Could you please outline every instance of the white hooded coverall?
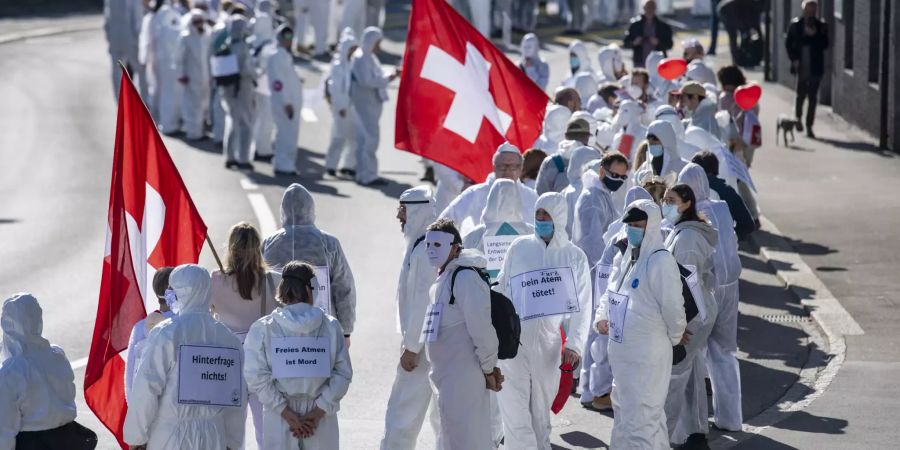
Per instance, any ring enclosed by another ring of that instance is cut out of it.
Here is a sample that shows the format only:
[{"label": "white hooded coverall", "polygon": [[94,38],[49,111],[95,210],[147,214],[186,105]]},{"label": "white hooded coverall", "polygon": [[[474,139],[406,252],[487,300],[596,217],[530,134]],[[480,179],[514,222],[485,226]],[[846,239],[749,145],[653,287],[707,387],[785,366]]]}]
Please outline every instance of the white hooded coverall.
[{"label": "white hooded coverall", "polygon": [[[521,203],[521,196],[516,182],[506,179],[495,180],[491,187],[487,199],[486,205],[480,219],[480,224],[463,237],[463,248],[475,249],[485,254],[484,237],[528,235],[533,233],[533,226],[523,219],[522,209],[517,206]],[[492,279],[496,279],[500,271],[488,269],[488,273]]]},{"label": "white hooded coverall", "polygon": [[282,228],[264,240],[262,247],[264,260],[274,270],[279,271],[290,261],[304,261],[316,267],[327,267],[331,280],[318,280],[319,284],[330,283],[331,301],[329,314],[337,318],[344,332],[348,335],[352,333],[356,317],[356,299],[354,278],[339,240],[334,236],[315,227],[315,203],[309,191],[300,184],[294,183],[286,189],[282,199],[281,210]]},{"label": "white hooded coverall", "polygon": [[616,255],[609,279],[608,288],[599,301],[594,327],[600,320],[609,320],[609,293],[613,292],[629,297],[622,307],[625,311],[620,343],[610,336],[608,340],[608,356],[614,379],[612,398],[614,421],[610,447],[620,449],[668,449],[669,445],[664,408],[672,366],[673,346],[680,342],[686,325],[679,271],[673,255],[664,250],[660,228],[661,214],[658,206],[650,200],[639,200],[629,204],[628,209],[639,208],[649,216],[638,256],[630,244],[624,254]]},{"label": "white hooded coverall", "polygon": [[353,32],[354,36],[360,35],[366,25],[366,4],[367,0],[342,0],[343,4],[343,9],[337,30],[343,30],[350,28]]},{"label": "white hooded coverall", "polygon": [[340,163],[346,163],[346,168],[354,169],[356,165],[355,147],[352,147],[352,140],[354,133],[354,113],[351,102],[350,95],[352,73],[351,71],[350,50],[357,45],[355,38],[349,35],[343,35],[338,45],[338,50],[332,61],[330,72],[325,83],[326,89],[330,99],[330,107],[332,115],[332,122],[331,137],[326,156],[325,167],[329,170],[337,170]]},{"label": "white hooded coverall", "polygon": [[565,197],[558,193],[546,193],[537,200],[534,210],[543,209],[552,217],[554,233],[549,244],[535,234],[521,237],[514,242],[508,251],[498,281],[497,289],[511,299],[511,279],[517,275],[536,270],[555,268],[571,268],[574,281],[578,310],[567,314],[538,317],[522,322],[521,345],[515,358],[500,361],[500,366],[506,380],[499,394],[500,407],[503,421],[506,449],[550,449],[550,408],[559,388],[561,356],[561,344],[560,327],[566,334],[566,348],[580,355],[587,335],[590,320],[591,292],[590,270],[584,253],[570,242],[565,230],[567,213]]},{"label": "white hooded coverall", "polygon": [[437,272],[429,263],[424,240],[417,243],[418,239],[424,236],[427,226],[434,222],[436,216],[431,191],[427,185],[406,190],[400,197],[400,204],[406,208],[406,221],[402,228],[406,246],[397,289],[399,329],[402,335],[401,352],[405,350],[418,354],[417,367],[408,373],[398,363],[385,417],[385,433],[380,445],[382,450],[412,450],[416,448],[417,438],[427,414],[435,435],[439,437],[440,425],[435,395],[428,377],[431,365],[423,353],[424,345],[419,340],[426,310],[430,301],[428,293],[437,276]]},{"label": "white hooded coverall", "polygon": [[[621,101],[612,127],[615,132],[610,148],[624,154],[631,162],[634,158],[635,150],[648,133],[648,129],[643,126],[641,122],[641,118],[643,114],[643,108],[637,101],[629,100]],[[629,138],[631,142],[629,146],[628,142]]]},{"label": "white hooded coverall", "polygon": [[549,80],[549,64],[539,55],[540,43],[537,36],[533,33],[528,33],[522,39],[520,47],[522,57],[519,63],[519,67],[525,72],[527,76],[539,86],[542,90],[546,90]]},{"label": "white hooded coverall", "polygon": [[351,64],[352,76],[350,95],[356,118],[356,146],[357,168],[356,180],[364,184],[372,182],[378,178],[378,163],[376,154],[380,139],[380,120],[384,103],[389,99],[386,88],[391,79],[383,73],[379,59],[374,53],[375,44],[382,38],[382,31],[375,27],[367,27],[360,40],[360,47],[353,56]]},{"label": "white hooded coverall", "polygon": [[[542,161],[535,184],[535,189],[538,196],[548,192],[561,192],[567,187],[569,183],[566,171],[573,150],[584,145],[580,141],[568,140],[562,140],[554,153],[548,153],[547,157]],[[559,165],[560,161],[563,166],[561,171]]]},{"label": "white hooded coverall", "polygon": [[584,146],[575,149],[572,154],[566,173],[569,184],[562,192],[566,200],[567,209],[566,228],[567,235],[572,236],[572,229],[575,223],[574,217],[576,210],[576,203],[582,191],[583,186],[582,179],[586,165],[593,160],[599,160],[602,156],[598,150],[592,147]]},{"label": "white hooded coverall", "polygon": [[443,304],[442,316],[435,341],[426,343],[427,356],[432,366],[430,378],[436,391],[441,423],[440,440],[437,447],[446,450],[463,450],[495,448],[491,433],[491,409],[484,374],[491,373],[497,364],[498,339],[491,321],[490,291],[487,283],[473,270],[463,270],[458,273],[453,287],[454,303],[450,304],[452,274],[459,266],[485,268],[485,259],[475,250],[464,249],[457,258],[450,261],[431,287],[429,293],[432,304]]},{"label": "white hooded coverall", "polygon": [[594,75],[587,49],[585,43],[577,39],[569,44],[568,48],[570,55],[574,55],[578,62],[578,67],[576,71],[570,64],[569,72],[572,74],[564,80],[561,84],[562,87],[575,87],[575,76],[579,73],[585,72]]},{"label": "white hooded coverall", "polygon": [[16,435],[23,431],[38,431],[55,429],[76,420],[74,372],[62,348],[51,344],[42,337],[42,310],[36,299],[29,294],[21,293],[4,300],[0,320],[2,339],[0,346],[0,434],[0,448],[13,450],[16,445]]},{"label": "white hooded coverall", "polygon": [[207,346],[241,350],[241,342],[225,325],[215,320],[210,313],[210,274],[200,266],[189,264],[177,267],[170,275],[170,285],[177,296],[180,306],[179,315],[158,325],[149,335],[134,383],[123,430],[124,440],[130,445],[146,445],[148,450],[164,450],[176,448],[219,450],[226,447],[237,449],[244,443],[247,392],[241,392],[238,406],[217,406],[179,403],[180,353],[183,345]]},{"label": "white hooded coverall", "polygon": [[[341,327],[335,318],[325,314],[321,309],[306,303],[297,303],[278,308],[270,314],[259,319],[251,326],[244,343],[245,361],[244,374],[249,390],[257,394],[263,406],[263,447],[267,450],[323,449],[340,449],[337,413],[340,406],[340,401],[347,392],[353,375],[351,363]],[[271,359],[272,339],[287,337],[323,337],[327,339],[331,366],[330,377],[306,377],[274,378]],[[288,423],[280,415],[286,406],[301,416],[318,407],[326,413],[311,437],[305,438],[300,443],[292,434]]]},{"label": "white hooded coverall", "polygon": [[132,77],[135,73],[139,74],[142,95],[146,93],[144,87],[146,83],[145,75],[138,57],[138,46],[144,11],[140,0],[104,0],[104,30],[108,44],[108,50],[111,60],[111,66],[114,95],[118,98],[121,76],[121,69],[118,62],[121,61],[131,72]]},{"label": "white hooded coverall", "polygon": [[634,178],[636,183],[641,183],[653,176],[665,177],[674,174],[678,174],[688,162],[682,159],[678,150],[678,145],[674,129],[671,124],[663,120],[656,120],[650,124],[647,131],[647,135],[652,135],[657,137],[663,147],[662,163],[661,170],[657,173],[653,167],[653,162],[656,158],[648,152],[646,161],[637,169]]},{"label": "white hooded coverall", "polygon": [[254,122],[252,149],[251,154],[255,156],[273,156],[272,133],[274,128],[271,101],[270,83],[267,78],[266,65],[269,58],[278,44],[275,40],[272,4],[271,0],[261,0],[256,4],[254,17],[250,21],[250,27],[252,31],[251,42],[254,55],[254,64],[258,74],[255,92],[256,110]]},{"label": "white hooded coverall", "polygon": [[[266,77],[269,83],[272,116],[274,120],[276,133],[275,137],[273,166],[275,171],[282,172],[297,173],[297,147],[300,125],[300,118],[303,100],[302,83],[294,68],[293,59],[287,49],[280,45],[276,45],[266,60]],[[287,115],[289,106],[292,110],[292,116]]]},{"label": "white hooded coverall", "polygon": [[248,22],[240,16],[234,15],[228,21],[228,28],[231,52],[237,57],[240,79],[236,84],[228,86],[219,86],[218,89],[224,101],[224,109],[226,114],[225,129],[223,148],[227,161],[234,161],[240,163],[248,163],[250,159],[251,144],[253,136],[255,90],[253,85],[256,74],[254,70],[248,45],[244,41]]},{"label": "white hooded coverall", "polygon": [[191,20],[187,21],[187,26],[181,33],[178,43],[174,64],[177,75],[187,79],[186,83],[182,83],[183,95],[181,106],[181,114],[183,129],[188,139],[201,139],[204,135],[204,126],[210,99],[210,76],[209,65],[210,33],[204,28],[203,32],[198,31],[191,21],[197,18],[203,18],[203,12],[199,10],[192,10],[189,14]]},{"label": "white hooded coverall", "polygon": [[148,24],[150,29],[145,53],[148,58],[148,64],[153,73],[153,83],[150,88],[154,98],[154,104],[159,116],[157,122],[160,131],[167,134],[175,133],[180,129],[182,87],[177,79],[179,75],[175,68],[175,58],[177,54],[179,40],[181,33],[181,15],[168,4],[164,4],[153,15]]},{"label": "white hooded coverall", "polygon": [[[452,220],[464,236],[477,225],[487,204],[487,200],[491,187],[495,181],[494,175],[492,173],[485,182],[471,186],[454,199],[438,217]],[[514,181],[519,191],[522,216],[526,223],[533,223],[534,204],[538,200],[535,191],[518,181]]]},{"label": "white hooded coverall", "polygon": [[734,222],[727,205],[724,201],[710,199],[708,180],[702,167],[690,162],[681,172],[678,181],[691,186],[697,200],[697,210],[708,218],[718,234],[714,258],[714,271],[717,283],[715,294],[718,310],[718,315],[708,340],[707,365],[713,389],[713,419],[717,426],[724,429],[737,431],[741,429],[743,420],[741,394],[740,369],[737,357],[737,329],[739,294],[739,280],[741,268],[737,239],[734,229]]},{"label": "white hooded coverall", "polygon": [[549,105],[545,115],[541,134],[538,138],[533,147],[544,151],[547,155],[551,155],[557,151],[560,143],[565,139],[565,134],[568,122],[572,114],[568,108],[562,105]]},{"label": "white hooded coverall", "polygon": [[331,8],[332,0],[294,0],[295,34],[293,45],[296,47],[305,45],[305,41],[307,32],[307,26],[311,24],[314,29],[314,54],[319,55],[327,52],[327,46],[328,34],[331,21]]}]

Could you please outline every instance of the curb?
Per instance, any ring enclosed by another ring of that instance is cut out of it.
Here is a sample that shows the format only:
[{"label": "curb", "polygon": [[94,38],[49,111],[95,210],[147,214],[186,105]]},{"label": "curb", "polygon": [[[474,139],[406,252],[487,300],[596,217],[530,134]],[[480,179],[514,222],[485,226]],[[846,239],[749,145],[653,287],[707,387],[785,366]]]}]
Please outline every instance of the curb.
[{"label": "curb", "polygon": [[101,20],[98,24],[96,20],[92,20],[61,26],[55,26],[38,28],[30,30],[0,35],[0,45],[15,42],[32,38],[44,37],[73,32],[88,31],[101,29],[103,25]]},{"label": "curb", "polygon": [[846,355],[845,336],[865,334],[859,325],[796,252],[780,230],[766,218],[760,215],[761,231],[751,235],[751,243],[758,248],[761,256],[774,271],[777,278],[781,280],[800,302],[804,309],[811,316],[812,322],[801,326],[810,338],[810,356],[799,373],[798,379],[776,403],[752,418],[746,420],[741,432],[721,435],[709,444],[713,449],[728,449],[759,434],[798,411],[805,408],[825,392],[844,362]]}]

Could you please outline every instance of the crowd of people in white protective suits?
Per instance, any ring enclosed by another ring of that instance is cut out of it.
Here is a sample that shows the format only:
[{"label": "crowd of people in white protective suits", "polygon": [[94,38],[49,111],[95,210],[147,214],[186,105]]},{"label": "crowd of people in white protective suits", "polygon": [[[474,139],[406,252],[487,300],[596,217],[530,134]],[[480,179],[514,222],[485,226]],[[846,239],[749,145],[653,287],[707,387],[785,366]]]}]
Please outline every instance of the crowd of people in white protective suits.
[{"label": "crowd of people in white protective suits", "polygon": [[[757,142],[746,128],[757,125],[735,103],[732,92],[747,81],[735,65],[712,70],[698,41],[683,42],[688,68],[682,78],[669,82],[655,71],[663,54],[651,51],[642,68],[627,69],[618,45],[600,47],[594,70],[587,43],[572,41],[567,75],[546,111],[542,134],[527,152],[506,142],[493,153],[493,173],[476,185],[448,167],[434,164],[437,183],[408,189],[400,195],[397,213],[405,243],[397,291],[401,351],[384,421],[383,449],[414,449],[426,416],[441,449],[550,449],[551,410],[559,399],[577,393],[584,408],[613,411],[612,449],[708,448],[707,378],[711,381],[712,423],[721,430],[738,431],[742,426],[740,375],[736,351],[740,264],[737,242],[759,227],[759,211],[749,174]],[[313,195],[296,182],[285,190],[281,206],[282,228],[264,238],[251,224],[239,223],[230,229],[222,268],[212,272],[193,264],[158,269],[151,286],[160,306],[132,328],[126,364],[124,440],[134,449],[238,449],[251,438],[264,449],[334,449],[339,447],[338,410],[353,378],[349,346],[356,319],[356,285],[339,239],[317,226]],[[81,433],[76,421],[74,374],[62,350],[42,338],[42,310],[33,296],[19,293],[3,302],[0,381],[0,448],[37,448],[44,431]],[[170,55],[151,46],[147,57],[152,103],[164,132],[179,124],[194,132],[210,99],[206,81],[193,79],[206,66],[186,55],[209,51],[205,28],[210,17],[204,12],[176,13],[177,5],[161,4],[143,19],[151,31],[162,13],[182,22]],[[213,27],[236,37],[248,26],[258,38],[282,41],[256,50],[235,39],[230,45],[244,71],[258,75],[249,54],[270,52],[263,74],[274,89],[283,69],[293,72],[287,49],[289,36],[272,28],[271,3],[261,0],[251,21],[233,11]],[[182,402],[181,379],[196,370],[198,359],[222,366],[220,374],[238,385],[223,406]],[[259,92],[244,79],[215,93],[226,112],[226,148],[252,135],[253,119],[236,113]],[[373,45],[381,34],[366,28],[359,53],[349,31],[340,38],[332,81],[338,86],[361,66],[373,77]],[[537,36],[523,37],[520,67],[544,89],[550,68],[540,56]],[[356,101],[343,84],[332,92],[332,108],[380,114],[380,103]],[[276,93],[291,90],[286,83],[270,92],[273,116],[291,103]],[[180,87],[181,112],[168,111],[166,88]],[[224,351],[218,357],[184,355],[197,345]],[[247,408],[252,416],[256,436],[244,437]],[[187,82],[167,85],[161,78],[187,76]],[[157,67],[165,54],[177,71]],[[354,130],[362,125],[337,121],[334,126]],[[236,146],[234,158],[247,158],[247,152]],[[293,139],[299,105],[294,104]]]}]

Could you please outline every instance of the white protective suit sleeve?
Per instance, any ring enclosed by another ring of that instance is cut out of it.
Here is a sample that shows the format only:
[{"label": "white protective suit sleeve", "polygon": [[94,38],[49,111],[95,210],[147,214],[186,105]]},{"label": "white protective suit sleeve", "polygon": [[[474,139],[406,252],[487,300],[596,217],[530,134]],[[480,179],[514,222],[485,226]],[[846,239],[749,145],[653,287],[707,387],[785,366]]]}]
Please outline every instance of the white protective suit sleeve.
[{"label": "white protective suit sleeve", "polygon": [[138,342],[146,338],[146,334],[143,329],[144,325],[144,320],[141,320],[134,325],[129,339],[128,348],[129,349],[125,367],[125,387],[126,403],[129,401],[134,377],[137,367],[136,367],[138,351],[134,351]]},{"label": "white protective suit sleeve", "polygon": [[462,270],[457,275],[456,282],[453,287],[453,294],[463,313],[466,328],[475,346],[475,353],[483,373],[490,373],[497,365],[497,356],[498,340],[491,319],[490,289],[481,277],[472,270]]},{"label": "white protective suit sleeve", "polygon": [[407,314],[405,318],[405,334],[402,341],[403,348],[417,354],[422,352],[424,344],[419,341],[425,313],[430,302],[429,295],[429,288],[433,283],[436,275],[428,259],[423,241],[415,248],[410,256],[409,267],[406,284]]},{"label": "white protective suit sleeve", "polygon": [[681,340],[686,324],[683,302],[680,289],[674,290],[670,286],[680,286],[681,282],[680,275],[674,257],[666,251],[660,251],[651,258],[665,258],[670,259],[670,263],[649,264],[646,280],[650,283],[650,288],[658,302],[662,318],[666,326],[667,333],[672,346],[677,345]]},{"label": "white protective suit sleeve", "polygon": [[575,209],[572,242],[584,252],[588,260],[589,267],[593,267],[600,259],[607,244],[604,240],[604,235],[610,224],[614,221],[616,214],[609,192],[604,188],[596,172],[586,172],[585,177],[584,189],[576,202]]}]

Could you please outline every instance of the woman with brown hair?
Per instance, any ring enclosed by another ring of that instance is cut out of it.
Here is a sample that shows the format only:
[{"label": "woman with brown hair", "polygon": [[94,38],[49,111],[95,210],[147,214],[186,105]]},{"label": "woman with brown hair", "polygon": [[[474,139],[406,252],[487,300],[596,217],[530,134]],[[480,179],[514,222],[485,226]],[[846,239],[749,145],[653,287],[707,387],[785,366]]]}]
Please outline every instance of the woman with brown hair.
[{"label": "woman with brown hair", "polygon": [[[262,257],[260,235],[254,226],[244,221],[231,227],[228,239],[224,271],[214,271],[211,276],[211,290],[212,294],[211,311],[216,319],[225,325],[243,342],[251,325],[258,319],[272,312],[278,305],[275,299],[275,287],[281,282],[281,276],[276,272],[269,271]],[[262,407],[255,395],[250,395],[249,404],[254,421],[257,444],[262,445]]]}]

